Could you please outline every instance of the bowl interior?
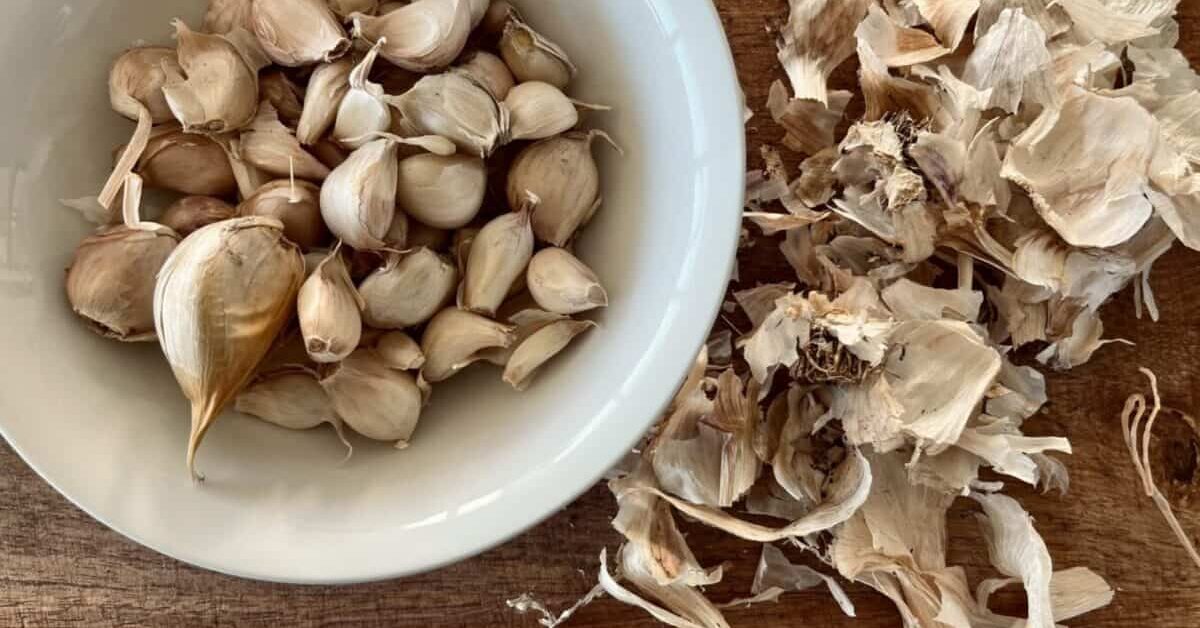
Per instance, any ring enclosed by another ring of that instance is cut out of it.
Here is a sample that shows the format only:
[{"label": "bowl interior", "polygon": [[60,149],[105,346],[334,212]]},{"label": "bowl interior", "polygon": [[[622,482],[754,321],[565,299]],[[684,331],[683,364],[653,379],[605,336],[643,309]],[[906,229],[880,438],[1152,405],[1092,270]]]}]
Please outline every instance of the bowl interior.
[{"label": "bowl interior", "polygon": [[106,86],[108,65],[124,48],[137,43],[170,43],[169,21],[178,15],[198,27],[204,0],[10,0],[9,19],[0,24],[0,74],[7,78],[0,135],[0,335],[5,365],[0,380],[0,430],[31,465],[73,501],[111,527],[162,552],[205,567],[248,577],[295,582],[343,582],[396,576],[429,568],[475,553],[533,524],[577,495],[625,451],[663,407],[703,339],[724,290],[738,232],[743,164],[740,99],[726,43],[710,3],[694,0],[542,0],[520,3],[530,21],[565,47],[581,69],[573,97],[614,106],[614,112],[589,117],[621,143],[625,156],[598,144],[606,205],[580,243],[580,256],[594,267],[608,288],[614,305],[597,317],[602,326],[560,357],[525,394],[509,391],[491,367],[475,369],[439,387],[409,450],[400,452],[358,439],[353,460],[340,465],[344,450],[329,428],[296,434],[229,413],[210,432],[197,462],[208,481],[194,487],[183,465],[189,412],[156,345],[120,345],[96,337],[71,315],[62,290],[63,270],[89,225],[57,200],[96,194],[106,174],[112,148],[127,140],[133,126],[110,111]]}]

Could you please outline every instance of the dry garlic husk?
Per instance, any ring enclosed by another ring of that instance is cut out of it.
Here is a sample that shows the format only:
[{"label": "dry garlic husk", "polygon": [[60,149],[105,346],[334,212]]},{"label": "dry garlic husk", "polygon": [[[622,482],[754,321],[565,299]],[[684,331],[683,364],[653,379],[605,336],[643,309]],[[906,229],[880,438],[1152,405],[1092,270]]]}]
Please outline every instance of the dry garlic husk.
[{"label": "dry garlic husk", "polygon": [[601,203],[599,189],[600,181],[598,168],[591,151],[593,141],[598,137],[611,141],[606,134],[600,131],[570,133],[538,142],[524,149],[513,162],[507,180],[507,196],[512,207],[518,207],[530,192],[539,198],[539,204],[533,215],[533,228],[538,238],[555,246],[564,246],[572,239],[577,230],[589,221]]},{"label": "dry garlic husk", "polygon": [[362,334],[362,320],[361,313],[364,303],[352,281],[347,267],[341,254],[339,245],[331,251],[304,283],[298,295],[297,308],[299,323],[309,357],[316,363],[331,363],[341,361],[350,355],[359,345]]},{"label": "dry garlic husk", "polygon": [[209,6],[203,22],[203,30],[208,33],[222,35],[227,34],[239,28],[252,33],[252,26],[250,18],[253,0],[209,0]]},{"label": "dry garlic husk", "polygon": [[369,141],[372,133],[387,131],[392,123],[392,116],[382,86],[369,80],[369,76],[384,42],[380,40],[366,55],[349,75],[349,89],[342,98],[338,108],[332,136],[336,141],[349,148],[359,148]]},{"label": "dry garlic husk", "polygon": [[325,164],[305,150],[289,128],[281,122],[277,112],[270,102],[263,101],[253,123],[242,132],[240,139],[240,152],[243,159],[248,163],[266,174],[276,177],[288,177],[293,175],[302,179],[320,182],[325,180],[331,171]]},{"label": "dry garlic husk", "polygon": [[440,255],[426,248],[419,248],[406,254],[393,254],[384,266],[375,271],[361,283],[359,290],[365,304],[363,315],[368,325],[381,329],[403,329],[419,325],[429,320],[453,299],[459,280],[459,274],[456,267]]},{"label": "dry garlic husk", "polygon": [[299,67],[324,62],[329,62],[342,56],[351,49],[351,43],[343,27],[325,0],[254,0],[251,15],[253,30],[264,52],[275,64],[287,67]]},{"label": "dry garlic husk", "polygon": [[92,329],[103,336],[127,342],[155,340],[153,298],[155,277],[181,239],[172,229],[159,224],[141,222],[138,215],[141,202],[141,179],[132,173],[126,177],[124,200],[124,225],[107,228],[83,240],[76,250],[66,277],[66,294],[74,312],[87,321]]},{"label": "dry garlic husk", "polygon": [[343,444],[348,448],[348,456],[354,450],[344,436],[342,421],[334,410],[331,400],[321,385],[316,374],[302,367],[289,367],[267,373],[259,377],[238,394],[234,405],[237,411],[283,428],[300,431],[313,429],[327,423],[333,426]]},{"label": "dry garlic husk", "polygon": [[483,160],[477,157],[463,155],[445,156],[422,154],[401,160],[399,164],[397,190],[397,207],[414,219],[428,226],[440,229],[457,229],[468,224],[479,214],[487,189],[487,167]]},{"label": "dry garlic husk", "polygon": [[382,335],[376,343],[376,350],[389,367],[400,370],[411,371],[419,370],[425,364],[425,357],[421,350],[420,345],[409,335],[400,331],[393,331]]},{"label": "dry garlic husk", "polygon": [[424,401],[423,395],[414,377],[403,371],[391,368],[378,353],[370,349],[359,349],[341,362],[327,366],[322,374],[321,384],[329,396],[335,411],[353,430],[370,439],[395,443],[398,449],[406,447],[418,423]]},{"label": "dry garlic husk", "polygon": [[451,231],[430,227],[418,221],[413,221],[408,227],[405,242],[405,248],[415,248],[424,247],[434,251],[442,251],[446,250],[451,240]]},{"label": "dry garlic husk", "polygon": [[304,92],[282,71],[276,70],[260,76],[260,100],[269,102],[275,109],[280,120],[289,128],[294,128],[298,125],[303,113],[303,104]]},{"label": "dry garlic husk", "polygon": [[519,84],[510,90],[504,102],[510,113],[510,136],[512,140],[539,140],[549,138],[574,128],[579,123],[579,115],[575,103],[558,88],[548,83],[537,81],[531,81]]},{"label": "dry garlic husk", "polygon": [[195,471],[195,454],[209,427],[252,376],[294,311],[296,295],[304,278],[304,262],[299,250],[284,237],[282,223],[270,218],[252,217],[231,219],[202,228],[180,244],[159,273],[154,295],[154,318],[161,347],[185,395],[192,405],[191,433],[186,463],[194,478],[199,478]]},{"label": "dry garlic husk", "polygon": [[354,13],[374,14],[380,9],[380,0],[328,0],[328,4],[331,10],[340,18],[344,21],[352,17]]},{"label": "dry garlic husk", "polygon": [[469,55],[465,61],[456,66],[457,71],[466,73],[489,90],[496,99],[503,101],[515,84],[515,80],[511,72],[502,59],[495,55],[485,51],[477,51]]},{"label": "dry garlic husk", "polygon": [[536,31],[516,16],[512,16],[506,24],[499,44],[501,55],[518,82],[541,81],[565,90],[577,72],[577,68],[570,60],[562,48]]},{"label": "dry garlic husk", "polygon": [[186,236],[205,226],[235,217],[237,213],[236,208],[220,199],[207,196],[187,196],[176,201],[167,208],[159,219],[159,223],[172,229],[182,237]]},{"label": "dry garlic husk", "polygon": [[422,350],[426,357],[426,362],[420,373],[427,382],[434,383],[446,380],[477,361],[483,359],[482,353],[491,349],[511,347],[515,340],[514,328],[457,308],[449,308],[441,311],[431,320],[424,333],[422,340]]},{"label": "dry garlic husk", "polygon": [[344,57],[334,62],[320,65],[313,71],[306,89],[302,112],[296,130],[297,139],[304,145],[312,145],[318,143],[335,123],[340,106],[346,94],[350,90],[349,78],[356,66],[351,58]]},{"label": "dry garlic husk", "polygon": [[538,330],[517,346],[508,360],[502,379],[517,390],[522,391],[528,387],[533,377],[542,366],[564,350],[577,336],[597,326],[595,322],[565,319],[550,323]]},{"label": "dry garlic husk", "polygon": [[224,197],[236,194],[238,187],[229,159],[221,145],[208,137],[183,132],[178,126],[173,124],[155,130],[137,164],[136,170],[144,178],[146,187],[164,189],[191,195]]},{"label": "dry garlic husk", "polygon": [[524,274],[533,254],[535,240],[531,225],[530,212],[536,207],[536,203],[526,203],[517,211],[495,218],[482,228],[472,241],[465,269],[460,306],[473,312],[490,316],[494,315],[507,296],[512,285]]},{"label": "dry garlic husk", "polygon": [[324,246],[330,241],[331,235],[321,215],[320,200],[320,187],[306,181],[277,180],[264,185],[239,205],[238,213],[243,216],[255,216],[273,218],[283,223],[285,237],[305,251]]},{"label": "dry garlic husk", "polygon": [[471,1],[466,0],[418,0],[379,17],[364,15],[354,16],[355,35],[371,42],[386,42],[379,53],[392,64],[413,72],[428,72],[447,66],[457,58],[464,48],[472,27]]},{"label": "dry garlic husk", "polygon": [[529,263],[527,278],[528,289],[538,305],[550,312],[566,315],[572,315],[608,305],[608,296],[595,273],[576,257],[564,249],[551,247],[540,251]]},{"label": "dry garlic husk", "polygon": [[420,134],[438,135],[450,139],[464,152],[486,158],[499,146],[507,142],[509,127],[509,112],[488,90],[473,78],[462,73],[448,72],[424,77],[405,94],[389,99],[403,116],[406,124]]},{"label": "dry garlic husk", "polygon": [[269,63],[246,32],[234,29],[228,36],[198,33],[191,30],[181,20],[175,20],[178,43],[178,61],[181,71],[170,72],[162,90],[167,102],[176,118],[188,132],[205,133],[222,133],[237,130],[249,124],[253,120],[259,101],[258,71]]}]

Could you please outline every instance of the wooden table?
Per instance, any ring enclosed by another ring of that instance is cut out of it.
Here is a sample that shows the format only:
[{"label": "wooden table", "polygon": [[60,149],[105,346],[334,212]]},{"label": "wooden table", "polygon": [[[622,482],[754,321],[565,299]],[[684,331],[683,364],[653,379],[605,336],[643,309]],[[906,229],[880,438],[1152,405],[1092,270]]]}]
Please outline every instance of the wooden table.
[{"label": "wooden table", "polygon": [[[615,507],[605,487],[596,487],[565,510],[518,539],[468,562],[420,577],[353,587],[295,587],[244,581],[195,569],[136,545],[87,517],[40,480],[6,445],[0,450],[0,626],[471,626],[537,626],[533,618],[509,612],[503,600],[530,591],[551,606],[567,606],[594,584],[600,546],[616,547],[620,537],[608,526]],[[1135,367],[1144,364],[1159,374],[1166,403],[1194,413],[1200,410],[1200,328],[1193,307],[1200,303],[1200,255],[1179,247],[1156,266],[1153,281],[1162,311],[1161,323],[1134,319],[1130,294],[1120,296],[1104,310],[1107,332],[1134,341],[1138,347],[1108,346],[1085,367],[1049,377],[1052,403],[1031,429],[1069,436],[1074,446],[1069,497],[1043,496],[1014,486],[1012,491],[1031,510],[1059,568],[1087,564],[1105,576],[1119,592],[1113,606],[1071,623],[1099,627],[1191,627],[1200,624],[1200,570],[1188,562],[1153,505],[1139,491],[1118,430],[1118,415],[1126,394],[1146,388]],[[740,67],[748,101],[758,113],[750,126],[752,162],[757,163],[758,143],[777,140],[780,133],[763,110],[768,86],[778,75],[772,38],[765,27],[785,14],[785,0],[717,0]],[[823,591],[785,595],[781,603],[728,614],[734,626],[896,626],[899,618],[887,601],[856,585],[848,590],[858,609],[858,619],[844,618]],[[1179,426],[1163,421],[1154,464],[1172,483],[1169,492],[1187,529],[1200,535],[1200,507],[1189,511],[1187,499],[1200,490],[1196,443]],[[726,582],[710,591],[715,599],[727,599],[748,589],[759,549],[686,523],[690,543],[705,564],[732,561]],[[976,526],[964,510],[950,513],[951,561],[966,565],[974,577],[987,573],[988,565]],[[580,613],[571,626],[647,627],[657,625],[640,611],[604,599]],[[775,254],[742,261],[743,284],[788,279],[789,270]],[[1194,64],[1200,62],[1200,0],[1181,0],[1185,50]],[[1009,612],[1021,612],[1021,595],[1009,595],[1001,600]],[[852,71],[836,77],[842,87],[853,85]]]}]

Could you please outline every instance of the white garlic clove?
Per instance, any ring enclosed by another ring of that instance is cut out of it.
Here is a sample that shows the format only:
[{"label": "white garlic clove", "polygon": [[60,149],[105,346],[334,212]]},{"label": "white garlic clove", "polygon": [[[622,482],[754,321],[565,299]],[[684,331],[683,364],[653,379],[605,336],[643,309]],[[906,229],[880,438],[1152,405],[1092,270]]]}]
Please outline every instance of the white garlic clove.
[{"label": "white garlic clove", "polygon": [[353,152],[342,165],[333,170],[321,188],[320,209],[325,222],[335,236],[356,249],[373,250],[385,247],[385,238],[394,221],[397,174],[397,143],[386,138],[371,141]]},{"label": "white garlic clove", "polygon": [[359,290],[365,302],[364,319],[370,326],[382,329],[404,329],[425,323],[452,300],[458,285],[459,274],[455,266],[439,255],[428,249],[420,248],[404,255],[393,255],[385,265],[373,273],[361,283]]},{"label": "white garlic clove", "polygon": [[514,328],[457,308],[448,308],[438,313],[429,323],[422,338],[422,350],[426,357],[426,362],[421,372],[426,382],[435,383],[446,380],[482,358],[481,354],[491,349],[509,347],[515,341]]},{"label": "white garlic clove", "polygon": [[351,43],[343,27],[325,0],[253,0],[250,18],[254,32],[265,53],[275,64],[287,67],[300,67],[334,60],[342,56],[351,49]]},{"label": "white garlic clove", "polygon": [[506,21],[500,43],[501,55],[518,82],[543,81],[564,90],[578,71],[562,48],[536,31],[515,15],[511,15]]},{"label": "white garlic clove", "polygon": [[313,429],[327,423],[333,426],[340,440],[347,448],[347,459],[353,454],[353,448],[345,436],[341,419],[337,416],[329,397],[321,385],[315,373],[303,368],[291,367],[267,373],[258,377],[237,396],[234,407],[237,411],[286,429],[301,431]]},{"label": "white garlic clove", "polygon": [[348,148],[358,148],[370,141],[373,133],[388,131],[392,123],[392,116],[382,86],[369,80],[369,76],[385,40],[380,40],[370,50],[364,58],[349,75],[349,89],[342,99],[338,109],[332,135],[339,143]]},{"label": "white garlic clove", "polygon": [[380,337],[375,346],[377,351],[389,367],[400,370],[411,371],[419,370],[425,364],[425,357],[421,350],[420,345],[409,335],[399,330],[387,333]]},{"label": "white garlic clove", "polygon": [[612,141],[604,132],[594,130],[587,132],[573,132],[538,142],[524,149],[514,161],[508,175],[507,196],[512,207],[518,207],[530,192],[541,200],[533,215],[533,226],[535,233],[540,240],[559,247],[565,246],[574,237],[575,233],[591,219],[600,204],[600,179],[598,167],[592,153],[592,144],[597,137]]},{"label": "white garlic clove", "polygon": [[296,128],[302,116],[304,105],[303,101],[304,93],[283,71],[275,70],[261,75],[259,80],[260,88],[260,99],[269,102],[276,111],[281,122],[290,129]]},{"label": "white garlic clove", "polygon": [[527,276],[527,286],[532,296],[540,306],[551,312],[566,315],[573,315],[608,305],[608,296],[595,273],[572,254],[561,248],[547,248],[535,255],[529,264]]},{"label": "white garlic clove", "polygon": [[338,245],[305,281],[298,295],[297,308],[299,323],[308,354],[313,361],[319,363],[331,363],[343,360],[359,346],[363,328],[361,313],[364,303],[351,279]]},{"label": "white garlic clove", "polygon": [[171,124],[156,129],[148,141],[146,148],[136,166],[136,170],[145,180],[145,185],[150,188],[166,189],[188,195],[224,197],[231,196],[237,192],[238,186],[229,158],[219,143],[206,136],[182,132],[178,125]]},{"label": "white garlic clove", "polygon": [[277,112],[269,101],[263,101],[253,123],[242,131],[240,138],[240,152],[243,159],[250,164],[269,175],[276,177],[288,177],[293,175],[302,179],[319,182],[325,180],[331,170],[318,159],[305,150],[290,129],[281,122]]},{"label": "white garlic clove", "polygon": [[355,431],[370,439],[395,443],[398,449],[406,447],[419,422],[424,396],[415,379],[406,372],[390,368],[377,352],[371,349],[359,349],[339,363],[324,367],[320,383],[329,396],[335,412]]},{"label": "white garlic clove", "polygon": [[283,223],[285,237],[304,251],[327,245],[332,237],[321,214],[320,203],[320,187],[306,181],[276,180],[264,185],[238,206],[238,213],[243,216],[255,216],[275,218]]},{"label": "white garlic clove", "polygon": [[187,196],[176,201],[167,208],[159,219],[159,223],[173,230],[182,237],[186,236],[207,225],[233,218],[237,215],[237,209],[231,205],[220,199],[207,196]]},{"label": "white garlic clove", "polygon": [[541,367],[568,347],[576,337],[596,327],[596,323],[589,321],[579,321],[564,319],[547,324],[532,334],[515,348],[507,362],[503,376],[504,381],[520,391],[526,390],[532,379]]},{"label": "white garlic clove", "polygon": [[532,81],[519,84],[510,90],[504,103],[510,112],[510,134],[512,140],[541,140],[561,134],[575,127],[579,121],[579,115],[575,105],[561,90],[551,84],[538,81]]},{"label": "white garlic clove", "polygon": [[334,62],[320,65],[313,71],[306,89],[301,116],[297,125],[296,137],[304,145],[314,145],[321,141],[325,134],[335,123],[341,104],[350,88],[349,77],[356,66],[351,57],[344,57]]},{"label": "white garlic clove", "polygon": [[380,16],[357,15],[353,17],[355,36],[374,42],[387,41],[381,50],[382,56],[392,64],[413,72],[429,72],[448,65],[463,51],[472,27],[472,0],[417,0]]},{"label": "white garlic clove", "polygon": [[455,70],[469,75],[482,85],[487,88],[496,99],[503,102],[515,84],[515,80],[511,72],[502,59],[495,55],[485,51],[477,51],[469,55],[464,62],[456,66]]},{"label": "white garlic clove", "polygon": [[499,146],[508,141],[509,115],[507,110],[486,88],[465,73],[448,72],[424,77],[402,96],[389,98],[389,102],[398,109],[407,124],[418,134],[436,135],[448,138],[464,152],[486,158]]},{"label": "white garlic clove", "polygon": [[476,313],[492,316],[507,297],[512,286],[525,272],[533,253],[535,242],[530,220],[530,213],[537,203],[528,203],[518,211],[495,218],[482,228],[472,241],[465,271],[461,302],[463,308]]},{"label": "white garlic clove", "polygon": [[177,34],[179,71],[164,67],[168,75],[163,87],[164,96],[176,119],[181,122],[185,131],[197,133],[222,133],[237,130],[249,124],[253,120],[259,101],[258,71],[269,63],[255,44],[245,39],[249,36],[245,31],[235,30],[228,35],[211,35],[192,31],[179,19],[174,22]]},{"label": "white garlic clove", "polygon": [[398,207],[414,219],[428,226],[440,229],[457,229],[470,223],[479,214],[487,189],[487,166],[479,157],[459,155],[445,157],[431,154],[421,154],[401,160],[398,169],[397,201]]}]

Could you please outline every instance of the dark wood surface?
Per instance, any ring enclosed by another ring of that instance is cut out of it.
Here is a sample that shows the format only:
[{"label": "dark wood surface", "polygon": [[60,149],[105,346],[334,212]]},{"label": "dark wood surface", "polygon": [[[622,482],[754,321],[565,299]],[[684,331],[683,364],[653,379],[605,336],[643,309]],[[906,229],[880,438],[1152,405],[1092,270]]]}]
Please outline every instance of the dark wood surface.
[{"label": "dark wood surface", "polygon": [[[93,521],[46,485],[6,445],[0,445],[0,626],[537,626],[534,616],[516,616],[504,601],[527,591],[553,607],[567,606],[593,586],[601,545],[614,549],[620,540],[609,524],[615,508],[606,488],[596,487],[562,512],[516,540],[464,563],[416,578],[351,587],[296,587],[243,581],[190,567],[142,548]],[[1118,415],[1126,394],[1146,388],[1135,367],[1143,364],[1159,373],[1165,403],[1192,413],[1200,412],[1200,326],[1195,319],[1200,299],[1200,254],[1178,248],[1157,264],[1152,281],[1163,313],[1160,323],[1134,319],[1131,296],[1123,294],[1104,310],[1108,334],[1134,340],[1136,347],[1109,345],[1089,364],[1070,373],[1050,375],[1051,405],[1031,431],[1068,435],[1076,451],[1067,461],[1072,476],[1069,496],[1043,496],[1015,487],[1013,491],[1033,514],[1059,568],[1087,564],[1106,577],[1118,591],[1114,604],[1071,624],[1113,628],[1134,626],[1184,628],[1200,625],[1200,571],[1187,560],[1149,499],[1141,495],[1119,431]],[[737,58],[748,101],[758,114],[750,124],[751,163],[758,163],[758,143],[778,139],[780,132],[763,111],[768,85],[779,76],[770,26],[786,13],[786,0],[716,0]],[[860,586],[847,589],[858,610],[858,619],[845,618],[823,591],[789,594],[781,602],[728,613],[733,626],[896,626],[899,619],[887,601]],[[1155,464],[1186,528],[1200,535],[1200,505],[1188,505],[1200,485],[1194,443],[1187,432],[1166,419],[1155,441]],[[748,590],[759,549],[685,523],[690,543],[705,563],[730,562],[727,581],[710,591],[714,599],[725,600]],[[975,523],[962,511],[951,511],[951,561],[966,565],[974,577],[990,573]],[[640,611],[603,599],[580,613],[570,625],[648,627],[656,624]],[[767,245],[741,260],[742,285],[788,278],[788,269]],[[1200,63],[1200,0],[1181,1],[1184,49],[1194,64]],[[1021,612],[1020,595],[1009,595],[1000,600],[1011,612]],[[852,69],[835,77],[841,87],[852,87]]]}]

